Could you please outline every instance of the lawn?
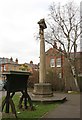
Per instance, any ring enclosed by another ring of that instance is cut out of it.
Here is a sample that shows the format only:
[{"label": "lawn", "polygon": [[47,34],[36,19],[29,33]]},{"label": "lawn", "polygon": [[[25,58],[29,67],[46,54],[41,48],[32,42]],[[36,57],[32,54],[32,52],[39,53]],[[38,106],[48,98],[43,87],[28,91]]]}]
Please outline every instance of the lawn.
[{"label": "lawn", "polygon": [[[31,118],[29,119],[34,118],[40,118],[45,114],[51,110],[57,107],[60,103],[46,103],[46,104],[39,102],[33,102],[33,107],[34,105],[35,109],[34,111],[28,110],[30,109],[24,110],[20,110],[18,107],[18,103],[20,95],[18,95],[18,94],[14,96],[13,99],[15,106],[17,114],[17,117],[21,119],[22,120],[22,118]],[[10,116],[6,114],[7,115],[3,114],[2,117],[3,119],[1,120],[4,120],[4,118],[11,118]],[[9,115],[11,113],[11,109],[10,111]],[[7,119],[7,120],[8,120],[9,119]]]}]

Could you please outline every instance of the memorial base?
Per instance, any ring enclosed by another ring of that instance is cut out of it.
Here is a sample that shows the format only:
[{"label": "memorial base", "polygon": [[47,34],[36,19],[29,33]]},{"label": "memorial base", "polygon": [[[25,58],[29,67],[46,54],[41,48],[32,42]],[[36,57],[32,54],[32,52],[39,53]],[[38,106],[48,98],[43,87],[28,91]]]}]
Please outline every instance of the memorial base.
[{"label": "memorial base", "polygon": [[52,87],[50,83],[36,83],[38,84],[34,84],[33,96],[38,97],[42,97],[40,98],[45,97],[52,97],[53,96]]}]

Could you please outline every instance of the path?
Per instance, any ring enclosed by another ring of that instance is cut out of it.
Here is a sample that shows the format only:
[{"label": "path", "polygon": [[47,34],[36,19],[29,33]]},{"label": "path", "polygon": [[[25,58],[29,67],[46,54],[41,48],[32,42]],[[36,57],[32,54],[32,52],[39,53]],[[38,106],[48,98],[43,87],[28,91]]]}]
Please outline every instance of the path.
[{"label": "path", "polygon": [[52,111],[51,111],[43,116],[42,118],[80,118],[80,94],[66,94],[67,98],[67,101],[64,103],[60,105],[55,109]]}]

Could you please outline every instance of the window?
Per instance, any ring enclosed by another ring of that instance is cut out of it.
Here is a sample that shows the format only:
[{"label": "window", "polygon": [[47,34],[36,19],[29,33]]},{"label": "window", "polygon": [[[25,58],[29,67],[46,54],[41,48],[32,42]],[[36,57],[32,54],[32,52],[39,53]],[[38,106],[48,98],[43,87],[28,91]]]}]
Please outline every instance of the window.
[{"label": "window", "polygon": [[57,58],[56,65],[57,67],[61,67],[61,58]]},{"label": "window", "polygon": [[55,60],[54,59],[50,59],[50,67],[55,67]]},{"label": "window", "polygon": [[4,71],[6,71],[6,65],[4,65]]}]

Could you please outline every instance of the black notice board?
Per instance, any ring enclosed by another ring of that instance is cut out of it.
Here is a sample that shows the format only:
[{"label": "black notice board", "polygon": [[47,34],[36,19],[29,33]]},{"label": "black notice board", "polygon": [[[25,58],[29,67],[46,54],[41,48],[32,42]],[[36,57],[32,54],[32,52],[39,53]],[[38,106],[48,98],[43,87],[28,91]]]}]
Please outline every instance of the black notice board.
[{"label": "black notice board", "polygon": [[6,76],[6,81],[5,88],[6,90],[11,92],[15,92],[19,91],[24,90],[27,88],[27,82],[30,74],[31,76],[31,73],[30,72],[16,71],[9,71],[5,72],[2,74]]}]

